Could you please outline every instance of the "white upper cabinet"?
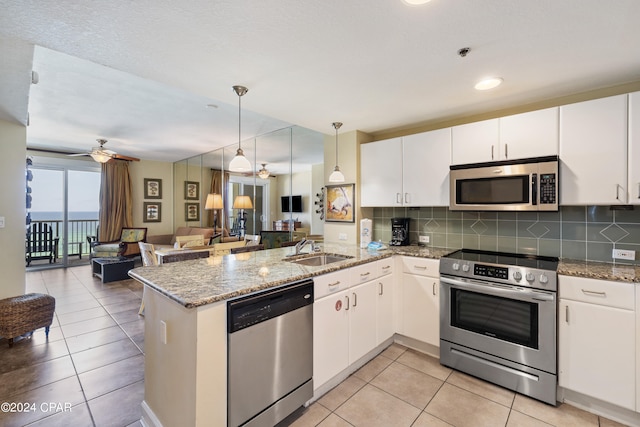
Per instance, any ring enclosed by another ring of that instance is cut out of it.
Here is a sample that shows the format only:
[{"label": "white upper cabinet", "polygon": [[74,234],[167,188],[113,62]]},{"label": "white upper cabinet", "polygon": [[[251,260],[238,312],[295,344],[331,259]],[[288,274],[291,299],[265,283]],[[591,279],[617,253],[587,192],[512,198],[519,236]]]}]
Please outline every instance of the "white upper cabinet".
[{"label": "white upper cabinet", "polygon": [[500,118],[500,154],[503,160],[518,159],[536,157],[558,155],[559,129],[559,107],[554,107]]},{"label": "white upper cabinet", "polygon": [[403,199],[405,206],[449,206],[449,166],[451,155],[451,128],[437,130],[408,136],[403,138]]},{"label": "white upper cabinet", "polygon": [[452,127],[452,164],[465,164],[517,159],[555,155],[558,155],[558,107],[540,110],[456,126]]},{"label": "white upper cabinet", "polygon": [[495,160],[499,160],[499,153],[496,151],[499,144],[499,119],[481,121],[452,127],[452,158],[451,165],[487,162]]},{"label": "white upper cabinet", "polygon": [[361,205],[375,207],[406,206],[449,206],[449,180],[448,180],[451,144],[451,129],[447,128],[439,130],[365,144],[361,145]]},{"label": "white upper cabinet", "polygon": [[560,205],[616,204],[627,203],[627,136],[628,128],[627,113],[628,97],[626,94],[567,105],[560,107]]},{"label": "white upper cabinet", "polygon": [[640,92],[636,92],[629,94],[629,135],[628,158],[628,203],[633,204],[640,204]]},{"label": "white upper cabinet", "polygon": [[388,206],[402,206],[402,137],[360,145],[361,169],[361,206],[383,207]]}]

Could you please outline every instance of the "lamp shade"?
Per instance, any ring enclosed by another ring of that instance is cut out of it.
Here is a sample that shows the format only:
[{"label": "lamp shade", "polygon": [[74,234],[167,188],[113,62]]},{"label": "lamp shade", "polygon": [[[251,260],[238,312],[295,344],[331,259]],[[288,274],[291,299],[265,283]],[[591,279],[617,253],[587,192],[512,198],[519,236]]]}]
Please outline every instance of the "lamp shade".
[{"label": "lamp shade", "polygon": [[221,195],[216,193],[211,193],[207,195],[207,198],[205,204],[205,208],[206,210],[217,209],[222,209],[223,207],[223,203]]},{"label": "lamp shade", "polygon": [[108,154],[101,152],[94,152],[90,153],[90,155],[95,161],[101,163],[105,163],[111,160],[112,156]]},{"label": "lamp shade", "polygon": [[240,195],[235,198],[233,205],[233,209],[253,209],[253,206],[250,197],[245,195]]}]

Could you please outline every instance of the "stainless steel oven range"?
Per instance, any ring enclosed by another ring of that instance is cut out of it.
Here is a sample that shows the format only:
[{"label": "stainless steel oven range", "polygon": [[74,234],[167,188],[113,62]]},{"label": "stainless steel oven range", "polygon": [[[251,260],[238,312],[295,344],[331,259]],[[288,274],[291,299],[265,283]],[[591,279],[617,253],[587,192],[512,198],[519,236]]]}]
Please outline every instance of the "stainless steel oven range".
[{"label": "stainless steel oven range", "polygon": [[440,259],[441,286],[440,301],[440,362],[445,365],[556,406],[557,360],[556,327],[557,321],[557,258],[461,249]]}]

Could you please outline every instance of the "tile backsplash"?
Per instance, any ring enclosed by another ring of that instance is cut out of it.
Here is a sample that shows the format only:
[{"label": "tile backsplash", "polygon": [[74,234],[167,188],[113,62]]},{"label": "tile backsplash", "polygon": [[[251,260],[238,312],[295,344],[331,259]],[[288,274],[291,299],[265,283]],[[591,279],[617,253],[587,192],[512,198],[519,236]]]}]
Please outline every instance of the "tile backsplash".
[{"label": "tile backsplash", "polygon": [[[429,236],[428,247],[463,248],[557,256],[563,258],[631,264],[640,264],[640,207],[634,210],[611,210],[609,206],[564,206],[557,212],[505,212],[451,211],[445,207],[393,208],[374,208],[373,227],[373,239],[388,243],[391,237],[391,217],[410,217],[410,244],[418,244],[420,234]],[[635,250],[636,260],[612,260],[612,249]]]}]

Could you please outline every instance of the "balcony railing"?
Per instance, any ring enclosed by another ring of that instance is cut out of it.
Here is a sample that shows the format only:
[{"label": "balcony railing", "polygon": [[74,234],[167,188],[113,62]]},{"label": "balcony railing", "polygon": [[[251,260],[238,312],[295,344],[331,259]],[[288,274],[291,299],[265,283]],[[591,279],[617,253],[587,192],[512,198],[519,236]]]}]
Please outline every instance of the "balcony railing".
[{"label": "balcony railing", "polygon": [[54,237],[59,237],[60,244],[56,258],[62,258],[62,244],[66,241],[68,256],[77,256],[81,257],[85,255],[89,255],[91,250],[87,241],[87,236],[97,236],[98,220],[88,219],[79,219],[77,220],[68,220],[68,240],[63,238],[63,220],[42,220],[32,221],[32,223],[46,223],[52,228]]}]

